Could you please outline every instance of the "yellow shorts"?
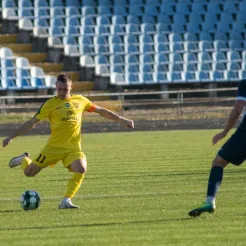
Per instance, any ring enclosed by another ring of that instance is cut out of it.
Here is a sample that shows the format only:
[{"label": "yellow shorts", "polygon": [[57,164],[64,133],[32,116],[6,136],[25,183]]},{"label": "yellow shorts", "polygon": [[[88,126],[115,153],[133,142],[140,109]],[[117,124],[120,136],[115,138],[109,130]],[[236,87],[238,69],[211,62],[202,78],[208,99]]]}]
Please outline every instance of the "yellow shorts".
[{"label": "yellow shorts", "polygon": [[46,145],[41,151],[32,161],[36,165],[41,167],[54,166],[57,162],[62,161],[64,167],[66,167],[66,168],[76,160],[81,159],[86,159],[86,157],[84,153],[80,150],[76,150],[61,148]]}]

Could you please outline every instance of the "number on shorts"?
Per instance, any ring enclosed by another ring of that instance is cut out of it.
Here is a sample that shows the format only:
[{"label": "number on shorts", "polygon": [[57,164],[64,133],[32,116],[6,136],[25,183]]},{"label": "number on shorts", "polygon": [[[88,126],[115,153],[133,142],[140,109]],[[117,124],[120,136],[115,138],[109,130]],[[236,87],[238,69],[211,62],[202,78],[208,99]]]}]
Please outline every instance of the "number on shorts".
[{"label": "number on shorts", "polygon": [[42,156],[42,154],[40,154],[38,158],[36,160],[37,162],[42,163],[43,163],[46,157],[47,156]]}]

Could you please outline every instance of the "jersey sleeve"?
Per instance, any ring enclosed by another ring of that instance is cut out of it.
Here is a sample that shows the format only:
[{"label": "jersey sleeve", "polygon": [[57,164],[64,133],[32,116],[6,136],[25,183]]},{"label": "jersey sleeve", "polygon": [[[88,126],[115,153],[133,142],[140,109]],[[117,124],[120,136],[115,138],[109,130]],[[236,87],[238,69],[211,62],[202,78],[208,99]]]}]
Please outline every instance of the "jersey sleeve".
[{"label": "jersey sleeve", "polygon": [[239,85],[238,87],[238,91],[237,100],[241,100],[246,101],[246,80],[242,80]]},{"label": "jersey sleeve", "polygon": [[45,101],[47,102],[43,103],[37,112],[34,116],[36,118],[40,120],[44,120],[46,117],[47,119],[51,110],[51,108],[49,104],[49,101]]},{"label": "jersey sleeve", "polygon": [[86,105],[85,104],[85,108],[84,111],[91,112],[93,112],[95,108],[95,105],[88,99],[84,97],[83,98],[83,99]]}]

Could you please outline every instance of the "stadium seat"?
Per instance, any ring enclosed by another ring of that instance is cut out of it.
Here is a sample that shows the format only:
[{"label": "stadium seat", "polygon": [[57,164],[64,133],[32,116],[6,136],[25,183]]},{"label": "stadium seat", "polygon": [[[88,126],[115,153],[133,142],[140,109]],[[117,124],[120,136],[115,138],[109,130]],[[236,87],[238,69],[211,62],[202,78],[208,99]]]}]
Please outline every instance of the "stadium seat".
[{"label": "stadium seat", "polygon": [[113,16],[112,17],[112,24],[115,25],[125,25],[126,23],[126,22],[123,16],[119,15],[115,15]]},{"label": "stadium seat", "polygon": [[202,41],[204,40],[198,42],[199,50],[202,51],[209,52],[214,50],[213,47],[213,43],[209,41]]},{"label": "stadium seat", "polygon": [[203,71],[197,71],[196,73],[196,77],[198,81],[203,82],[207,82],[214,81],[210,79],[210,75],[209,72]]},{"label": "stadium seat", "polygon": [[214,81],[218,82],[222,82],[226,80],[224,74],[224,72],[220,71],[211,71],[210,74],[210,78]]},{"label": "stadium seat", "polygon": [[181,77],[184,83],[185,82],[197,82],[196,73],[192,71],[186,71],[181,73]]},{"label": "stadium seat", "polygon": [[197,52],[199,51],[198,42],[192,41],[184,41],[184,50],[187,52]]},{"label": "stadium seat", "polygon": [[239,76],[238,72],[234,71],[227,70],[226,72],[225,70],[225,76],[226,80],[231,81],[238,81],[239,80]]},{"label": "stadium seat", "polygon": [[236,3],[235,3],[231,1],[227,1],[223,3],[223,8],[224,12],[225,12],[229,13],[234,14],[238,12],[238,10],[236,6]]},{"label": "stadium seat", "polygon": [[224,51],[228,50],[227,41],[219,40],[215,40],[214,43],[214,47],[215,51]]},{"label": "stadium seat", "polygon": [[192,5],[192,12],[195,12],[201,14],[205,14],[206,12],[205,5],[203,3],[199,2],[194,2]]},{"label": "stadium seat", "polygon": [[153,80],[156,82],[161,84],[162,83],[169,83],[169,82],[167,78],[167,74],[162,72],[157,72],[153,74]]}]

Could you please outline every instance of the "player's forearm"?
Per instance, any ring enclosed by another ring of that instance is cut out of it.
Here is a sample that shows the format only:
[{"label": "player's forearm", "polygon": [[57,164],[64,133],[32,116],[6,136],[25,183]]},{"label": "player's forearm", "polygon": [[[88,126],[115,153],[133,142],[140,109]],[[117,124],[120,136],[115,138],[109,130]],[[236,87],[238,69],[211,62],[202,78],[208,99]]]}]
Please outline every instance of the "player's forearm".
[{"label": "player's forearm", "polygon": [[24,124],[20,126],[17,130],[10,135],[10,136],[12,139],[18,136],[23,135],[31,130],[35,125],[31,120],[24,123]]},{"label": "player's forearm", "polygon": [[225,135],[226,134],[233,128],[240,116],[241,112],[238,111],[234,108],[233,108],[229,116],[225,127],[223,131],[224,131]]},{"label": "player's forearm", "polygon": [[102,108],[101,107],[99,114],[103,117],[111,120],[118,121],[120,122],[123,118],[124,120],[124,118],[113,112],[109,110]]}]

